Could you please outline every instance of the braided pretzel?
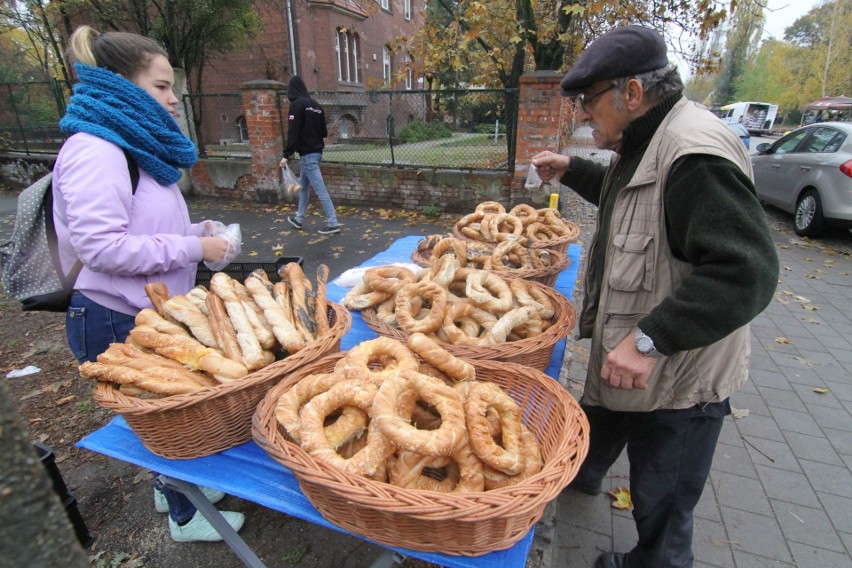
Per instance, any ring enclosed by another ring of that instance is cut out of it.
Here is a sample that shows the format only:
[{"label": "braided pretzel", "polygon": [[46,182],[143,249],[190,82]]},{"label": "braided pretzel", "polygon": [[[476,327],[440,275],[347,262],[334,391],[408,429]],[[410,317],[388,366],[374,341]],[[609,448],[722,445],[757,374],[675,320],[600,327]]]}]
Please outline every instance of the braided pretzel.
[{"label": "braided pretzel", "polygon": [[527,325],[532,320],[536,318],[536,309],[531,306],[520,307],[509,311],[499,318],[491,330],[491,334],[495,342],[502,343],[506,341],[511,331],[523,325]]},{"label": "braided pretzel", "polygon": [[518,204],[509,211],[510,214],[520,219],[523,225],[525,226],[537,220],[539,215],[539,211],[527,204]]},{"label": "braided pretzel", "polygon": [[477,205],[475,209],[476,212],[489,213],[496,213],[501,214],[506,213],[504,206],[500,203],[495,201],[486,201]]},{"label": "braided pretzel", "polygon": [[[442,330],[449,342],[458,345],[468,345],[472,346],[483,345],[490,345],[494,343],[493,339],[489,331],[497,321],[497,317],[485,310],[478,308],[468,301],[453,302],[448,306],[442,327]],[[462,318],[470,318],[477,322],[485,333],[481,335],[478,333],[472,336],[466,333],[455,324]]]},{"label": "braided pretzel", "polygon": [[344,306],[351,310],[362,310],[381,303],[391,297],[391,293],[372,291],[363,280],[352,288],[344,297],[342,302]]},{"label": "braided pretzel", "polygon": [[366,270],[363,277],[363,281],[370,290],[391,294],[395,294],[403,285],[415,282],[416,278],[415,274],[407,268],[398,266],[386,266],[382,267],[372,267]]},{"label": "braided pretzel", "polygon": [[472,365],[456,357],[447,351],[431,339],[420,333],[413,333],[408,338],[408,347],[428,363],[442,371],[452,378],[458,381],[470,381],[475,380],[475,370]]},{"label": "braided pretzel", "polygon": [[480,270],[476,270],[469,275],[466,282],[465,295],[472,301],[492,313],[503,313],[512,308],[512,293],[507,283],[500,277],[490,272]]},{"label": "braided pretzel", "polygon": [[[381,336],[373,340],[365,341],[354,347],[341,359],[335,364],[335,369],[351,380],[358,379],[367,381],[379,386],[389,375],[401,370],[418,370],[419,363],[413,353],[402,344],[392,339]],[[376,369],[371,366],[381,362],[383,368]]]},{"label": "braided pretzel", "polygon": [[303,378],[280,397],[274,411],[276,418],[292,440],[298,444],[301,444],[301,420],[298,414],[303,406],[314,397],[326,391],[333,385],[342,380],[342,375],[328,373],[309,375]]},{"label": "braided pretzel", "polygon": [[[396,315],[401,328],[410,333],[420,332],[429,333],[438,329],[443,322],[447,306],[447,293],[445,289],[434,283],[421,281],[402,287],[397,293],[395,301],[396,307]],[[416,320],[411,310],[412,300],[416,297],[423,298],[431,304],[429,312],[424,319]]]},{"label": "braided pretzel", "polygon": [[[522,471],[524,463],[522,455],[520,409],[513,399],[503,392],[497,384],[486,382],[475,382],[470,388],[465,404],[465,413],[471,446],[478,457],[487,465],[509,475],[517,475]],[[499,414],[502,427],[501,431],[502,447],[496,443],[490,434],[486,413],[487,407],[493,407]]]},{"label": "braided pretzel", "polygon": [[[465,436],[465,423],[464,410],[457,392],[436,378],[413,371],[402,371],[387,378],[379,389],[373,404],[373,421],[377,423],[382,431],[398,448],[428,455],[450,455],[463,440]],[[420,398],[435,408],[441,417],[441,426],[434,430],[418,430],[409,423],[409,419],[400,412],[400,395],[410,389],[416,391]]]},{"label": "braided pretzel", "polygon": [[517,475],[511,476],[488,466],[484,466],[484,490],[490,490],[505,487],[516,484],[538,473],[543,468],[543,460],[540,446],[534,435],[527,427],[522,424],[521,441],[525,450],[524,455],[524,463],[523,470]]}]

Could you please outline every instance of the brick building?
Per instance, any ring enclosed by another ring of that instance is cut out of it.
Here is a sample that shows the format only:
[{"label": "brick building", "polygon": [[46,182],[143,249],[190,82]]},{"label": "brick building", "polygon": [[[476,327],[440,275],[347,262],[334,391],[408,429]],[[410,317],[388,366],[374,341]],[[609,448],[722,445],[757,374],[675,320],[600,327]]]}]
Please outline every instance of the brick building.
[{"label": "brick building", "polygon": [[426,0],[283,0],[275,4],[257,3],[257,9],[263,20],[264,29],[248,48],[210,60],[203,81],[202,93],[236,93],[243,83],[254,80],[274,80],[286,83],[293,74],[300,74],[311,91],[363,91],[376,88],[409,89],[423,88],[413,70],[418,66],[404,45],[397,45],[396,38],[412,37],[423,24]]}]

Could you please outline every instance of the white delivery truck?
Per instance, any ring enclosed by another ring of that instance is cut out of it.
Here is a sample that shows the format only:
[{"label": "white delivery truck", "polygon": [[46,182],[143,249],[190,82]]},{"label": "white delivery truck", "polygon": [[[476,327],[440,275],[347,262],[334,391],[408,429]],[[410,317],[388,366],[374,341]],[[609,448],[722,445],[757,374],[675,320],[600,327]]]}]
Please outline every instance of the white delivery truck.
[{"label": "white delivery truck", "polygon": [[727,122],[738,123],[742,124],[750,133],[758,135],[771,132],[777,115],[778,105],[762,102],[735,102],[720,108],[724,112],[722,119]]}]

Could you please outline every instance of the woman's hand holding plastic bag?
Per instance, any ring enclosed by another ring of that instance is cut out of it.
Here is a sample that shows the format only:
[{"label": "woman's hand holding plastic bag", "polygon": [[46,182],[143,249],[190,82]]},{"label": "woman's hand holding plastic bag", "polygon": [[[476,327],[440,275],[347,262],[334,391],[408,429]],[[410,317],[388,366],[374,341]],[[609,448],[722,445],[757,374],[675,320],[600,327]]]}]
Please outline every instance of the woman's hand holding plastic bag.
[{"label": "woman's hand holding plastic bag", "polygon": [[238,223],[227,225],[217,221],[206,221],[203,237],[214,237],[224,239],[227,243],[227,249],[223,258],[218,261],[204,261],[205,266],[212,271],[220,271],[230,264],[241,253],[241,229]]}]

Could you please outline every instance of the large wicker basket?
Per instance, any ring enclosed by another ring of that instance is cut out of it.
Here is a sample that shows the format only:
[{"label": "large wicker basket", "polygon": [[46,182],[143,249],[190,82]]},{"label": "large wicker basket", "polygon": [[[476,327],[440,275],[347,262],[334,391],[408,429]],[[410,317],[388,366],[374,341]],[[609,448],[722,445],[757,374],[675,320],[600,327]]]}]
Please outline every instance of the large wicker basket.
[{"label": "large wicker basket", "polygon": [[[570,265],[571,260],[564,251],[558,251],[554,249],[546,249],[554,260],[550,266],[543,268],[497,269],[493,268],[489,270],[499,275],[505,279],[520,278],[541,283],[553,287],[559,274]],[[431,267],[433,260],[430,249],[421,250],[416,248],[411,255],[412,261],[423,268]],[[483,247],[493,247],[482,242]]]},{"label": "large wicker basket", "polygon": [[477,379],[498,383],[524,410],[523,422],[533,432],[541,446],[544,465],[541,472],[513,486],[482,492],[456,494],[406,489],[347,473],[306,453],[301,447],[287,440],[273,413],[278,399],[302,377],[312,373],[331,372],[334,365],[344,354],[338,353],[323,358],[298,370],[268,392],[254,415],[252,431],[255,441],[274,459],[290,469],[298,481],[305,496],[326,519],[349,531],[386,545],[414,550],[464,556],[476,556],[511,547],[523,538],[542,516],[545,507],[575,476],[588,450],[589,424],[577,402],[553,379],[536,370],[519,365],[484,361],[470,361],[476,367]]},{"label": "large wicker basket", "polygon": [[[514,362],[543,371],[548,367],[553,350],[557,342],[568,335],[574,327],[576,320],[576,312],[570,301],[551,287],[531,281],[528,285],[537,287],[549,298],[554,307],[555,312],[551,320],[552,325],[541,334],[533,337],[493,345],[471,346],[440,343],[444,348],[455,356],[467,359]],[[361,311],[363,321],[378,334],[406,343],[409,335],[406,331],[390,326],[379,317],[374,306]]]},{"label": "large wicker basket", "polygon": [[258,403],[272,386],[301,367],[330,353],[339,351],[341,339],[351,327],[351,315],[345,307],[329,301],[330,333],[318,340],[309,343],[304,349],[236,381],[208,388],[193,394],[171,396],[159,399],[143,399],[126,396],[111,384],[98,382],[94,390],[94,399],[102,406],[121,414],[149,451],[157,455],[170,459],[188,459],[210,455],[244,443],[251,439],[251,420]]},{"label": "large wicker basket", "polygon": [[[561,219],[567,231],[565,235],[551,239],[532,241],[529,247],[539,249],[551,249],[566,253],[570,244],[576,241],[580,234],[580,227],[575,223],[565,219]],[[453,226],[452,232],[454,237],[464,240],[470,243],[482,243],[466,236],[461,232],[458,224]]]}]

